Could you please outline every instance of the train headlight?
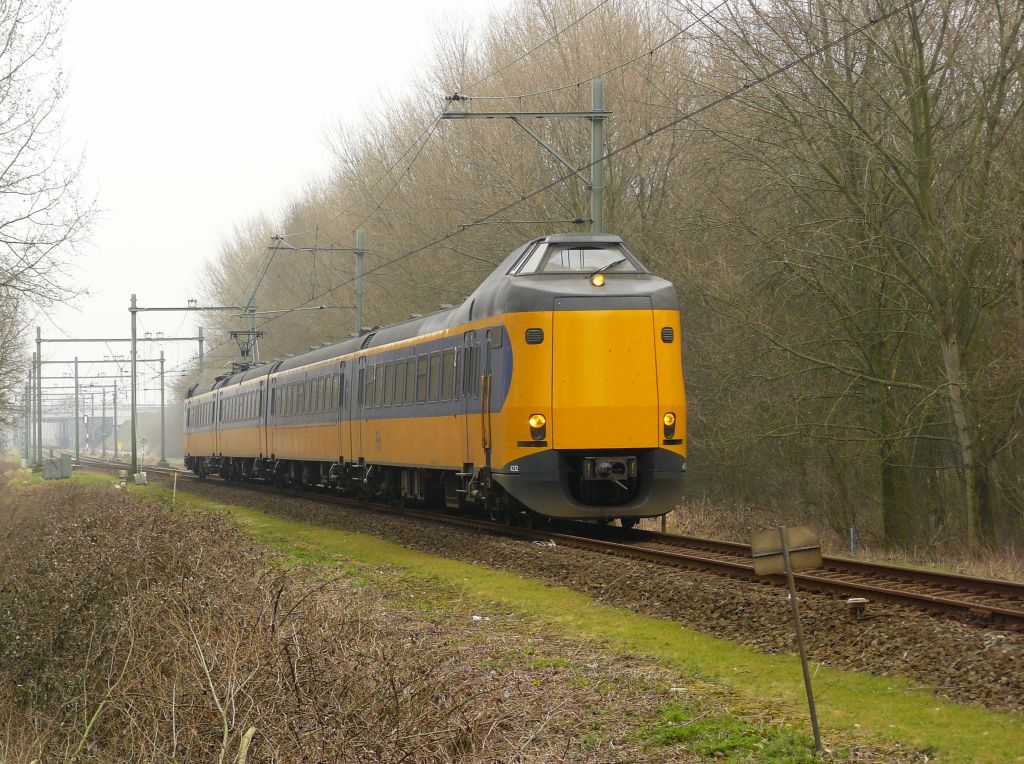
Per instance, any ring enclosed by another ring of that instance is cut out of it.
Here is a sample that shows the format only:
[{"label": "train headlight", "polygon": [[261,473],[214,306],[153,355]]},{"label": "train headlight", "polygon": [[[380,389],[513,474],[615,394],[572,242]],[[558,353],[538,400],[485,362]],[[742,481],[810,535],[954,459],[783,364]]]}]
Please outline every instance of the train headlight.
[{"label": "train headlight", "polygon": [[605,282],[605,278],[603,274],[598,273],[591,277],[590,281],[595,287],[599,287],[603,286]]},{"label": "train headlight", "polygon": [[543,440],[546,436],[546,417],[542,414],[537,413],[530,416],[528,422],[533,440]]},{"label": "train headlight", "polygon": [[668,412],[663,415],[664,437],[666,440],[670,440],[674,438],[675,434],[676,415],[672,412]]}]

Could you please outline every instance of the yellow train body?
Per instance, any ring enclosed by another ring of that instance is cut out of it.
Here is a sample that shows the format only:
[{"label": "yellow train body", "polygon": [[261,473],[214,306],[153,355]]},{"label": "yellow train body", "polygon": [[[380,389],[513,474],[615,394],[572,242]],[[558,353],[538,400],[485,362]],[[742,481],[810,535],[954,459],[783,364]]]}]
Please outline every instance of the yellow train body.
[{"label": "yellow train body", "polygon": [[450,504],[517,505],[539,514],[600,519],[650,517],[673,509],[684,467],[686,407],[680,347],[680,319],[669,284],[644,272],[612,277],[600,285],[558,279],[514,281],[500,269],[464,305],[369,334],[291,359],[248,369],[191,394],[186,404],[185,461],[198,472],[217,471],[228,476],[337,486],[389,498],[438,499]]}]

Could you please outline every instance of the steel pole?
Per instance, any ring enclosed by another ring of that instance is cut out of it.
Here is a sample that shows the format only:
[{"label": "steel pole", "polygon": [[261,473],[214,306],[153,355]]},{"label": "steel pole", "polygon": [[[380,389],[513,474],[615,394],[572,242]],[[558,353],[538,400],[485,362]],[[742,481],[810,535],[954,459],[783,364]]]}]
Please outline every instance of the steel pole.
[{"label": "steel pole", "polygon": [[789,595],[800,656],[816,751],[821,752],[822,746],[810,673],[807,660],[796,590],[785,526],[779,526],[779,532],[782,552],[784,559]]},{"label": "steel pole", "polygon": [[75,394],[74,409],[75,430],[74,434],[75,452],[75,463],[80,464],[80,435],[79,418],[80,414],[79,409],[79,372],[78,357],[75,357],[74,362]]},{"label": "steel pole", "polygon": [[[603,161],[604,151],[604,116],[595,116],[590,118],[592,131],[591,174],[591,217],[592,221],[591,230],[594,234],[604,233],[603,218],[604,173]],[[592,112],[604,111],[603,94],[603,81],[595,78],[592,82]]]},{"label": "steel pole", "polygon": [[26,466],[30,463],[29,450],[30,438],[29,440],[30,426],[30,408],[31,404],[30,385],[26,383],[25,388],[25,394],[23,410],[23,455]]},{"label": "steel pole", "polygon": [[26,393],[27,397],[26,414],[26,465],[30,467],[33,463],[34,447],[33,439],[34,425],[34,383],[32,379],[34,375],[35,357],[33,352],[32,359],[32,366],[26,381]]},{"label": "steel pole", "polygon": [[131,325],[131,354],[130,358],[131,378],[130,392],[131,396],[130,402],[131,422],[130,434],[131,452],[131,475],[138,474],[137,429],[137,342],[137,302],[136,295],[132,293],[130,305]]},{"label": "steel pole", "polygon": [[102,401],[101,404],[101,413],[102,411],[101,422],[102,458],[106,459],[106,435],[107,437],[106,428],[106,389],[104,388],[101,394]]},{"label": "steel pole", "polygon": [[118,401],[117,390],[117,385],[115,381],[113,388],[113,426],[114,448],[113,458],[116,462],[119,458],[119,452],[118,435],[119,435],[117,406]]},{"label": "steel pole", "polygon": [[42,385],[41,374],[42,370],[41,355],[41,346],[42,342],[41,333],[41,328],[37,326],[36,339],[37,348],[36,357],[37,361],[35,370],[36,378],[35,382],[36,386],[36,407],[37,411],[36,426],[36,447],[35,464],[41,467],[43,455],[42,442],[43,420],[42,397]]},{"label": "steel pole", "polygon": [[259,347],[257,331],[256,327],[257,323],[255,293],[250,303],[250,310],[251,354],[251,361],[255,363],[259,361]]},{"label": "steel pole", "polygon": [[165,364],[164,351],[161,349],[160,356],[160,459],[156,465],[160,467],[168,467],[169,465],[166,459],[165,446]]},{"label": "steel pole", "polygon": [[199,374],[201,378],[204,371],[204,342],[203,327],[198,327],[199,363]]},{"label": "steel pole", "polygon": [[356,308],[356,335],[362,334],[364,315],[364,231],[361,227],[356,230],[356,243],[355,247],[356,263],[356,277],[355,286]]}]

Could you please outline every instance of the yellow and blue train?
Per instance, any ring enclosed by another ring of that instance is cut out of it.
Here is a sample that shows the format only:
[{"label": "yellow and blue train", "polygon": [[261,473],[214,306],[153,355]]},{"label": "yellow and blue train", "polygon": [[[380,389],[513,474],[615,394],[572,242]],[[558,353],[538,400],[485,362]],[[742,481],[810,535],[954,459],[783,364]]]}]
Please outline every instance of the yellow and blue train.
[{"label": "yellow and blue train", "polygon": [[185,464],[200,477],[214,472],[233,480],[256,479],[287,485],[325,486],[380,500],[485,509],[495,519],[530,522],[539,516],[622,522],[626,526],[671,510],[679,499],[685,466],[685,404],[677,295],[671,283],[650,273],[617,236],[576,234],[543,236],[517,249],[460,305],[383,328],[294,357],[249,368],[190,389],[185,404]]}]

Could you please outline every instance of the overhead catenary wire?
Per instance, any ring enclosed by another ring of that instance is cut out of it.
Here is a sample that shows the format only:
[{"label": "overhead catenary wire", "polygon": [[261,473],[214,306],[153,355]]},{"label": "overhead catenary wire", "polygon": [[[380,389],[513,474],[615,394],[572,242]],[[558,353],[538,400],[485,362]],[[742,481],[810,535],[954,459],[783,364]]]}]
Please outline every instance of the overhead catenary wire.
[{"label": "overhead catenary wire", "polygon": [[[904,3],[869,19],[845,33],[814,48],[810,51],[764,73],[692,110],[687,111],[657,127],[649,129],[638,137],[604,154],[598,161],[606,161],[658,135],[698,116],[788,71],[835,46],[916,5],[923,0],[909,0]],[[367,270],[365,276],[389,267],[454,238],[465,230],[461,225],[448,232],[413,248],[401,255]],[[573,177],[573,173],[567,173],[538,188],[471,222],[475,225],[491,220]],[[264,326],[336,291],[351,284],[356,278],[349,278],[317,294],[283,313],[264,322]],[[210,353],[229,343],[225,341],[210,348]],[[592,161],[579,169],[584,171],[597,162]],[[715,9],[724,4],[724,0]]]},{"label": "overhead catenary wire", "polygon": [[500,74],[524,60],[538,50],[587,18],[609,2],[611,0],[601,0],[597,4],[562,28],[557,30],[532,48],[524,52],[512,61],[485,75],[474,82],[465,86],[465,89],[471,89]]},{"label": "overhead catenary wire", "polygon": [[718,4],[686,26],[679,29],[665,40],[625,61],[619,63],[609,68],[580,80],[558,86],[530,92],[511,95],[484,95],[458,94],[458,100],[470,101],[477,100],[516,100],[539,96],[579,87],[592,80],[602,78],[612,73],[631,65],[644,58],[652,55],[657,51],[673,42],[695,26],[705,20],[722,7],[727,4],[730,0],[721,0]]},{"label": "overhead catenary wire", "polygon": [[[370,213],[354,226],[353,230],[358,228],[371,218],[394,192],[397,186],[408,174],[447,109],[447,104],[402,152],[363,193],[368,195],[387,179],[409,154],[415,149],[415,154],[403,172]],[[505,71],[528,57],[593,14],[611,0],[600,0],[593,7],[550,35],[539,43],[521,54],[517,58],[486,74],[470,84],[456,90],[456,92],[475,87]],[[319,224],[321,227],[354,212],[356,203],[326,219]],[[310,233],[314,228],[309,228],[304,230],[280,235],[283,239],[292,238]]]},{"label": "overhead catenary wire", "polygon": [[[752,88],[756,87],[820,54],[825,51],[910,8],[923,0],[909,0],[903,4],[868,20],[840,36],[816,47],[804,54],[766,72],[692,110],[685,112],[655,128],[650,129],[638,137],[606,153],[602,157],[583,166],[580,170],[585,170],[598,162],[606,161],[684,122],[692,119],[726,102],[736,98]],[[473,226],[488,221],[504,213],[573,177],[573,173],[566,173],[529,193],[525,194],[494,211],[472,221]],[[416,247],[399,256],[365,271],[365,276],[410,258],[425,250],[443,243],[461,233],[464,229],[460,226],[454,230]],[[298,310],[314,300],[318,300],[351,283],[356,279],[350,278],[320,293],[290,310]]]}]

